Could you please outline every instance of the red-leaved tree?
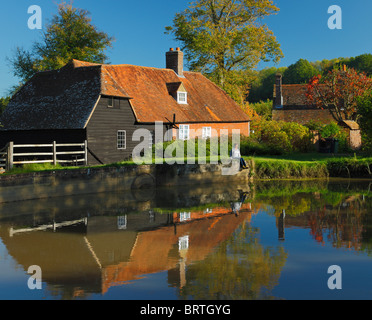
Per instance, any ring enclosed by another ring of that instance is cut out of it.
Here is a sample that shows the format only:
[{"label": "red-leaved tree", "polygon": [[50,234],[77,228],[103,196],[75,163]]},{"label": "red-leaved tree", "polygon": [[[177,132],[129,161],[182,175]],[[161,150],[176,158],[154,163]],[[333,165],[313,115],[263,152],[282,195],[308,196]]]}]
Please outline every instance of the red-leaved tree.
[{"label": "red-leaved tree", "polygon": [[358,106],[357,101],[359,97],[363,96],[365,92],[372,89],[372,79],[367,76],[363,73],[359,73],[352,69],[345,68],[339,69],[335,69],[329,72],[326,76],[322,77],[321,75],[315,76],[310,80],[307,86],[307,91],[306,95],[308,104],[316,105],[319,108],[326,108],[330,110],[336,121],[348,120],[352,120],[356,121],[358,118]]}]

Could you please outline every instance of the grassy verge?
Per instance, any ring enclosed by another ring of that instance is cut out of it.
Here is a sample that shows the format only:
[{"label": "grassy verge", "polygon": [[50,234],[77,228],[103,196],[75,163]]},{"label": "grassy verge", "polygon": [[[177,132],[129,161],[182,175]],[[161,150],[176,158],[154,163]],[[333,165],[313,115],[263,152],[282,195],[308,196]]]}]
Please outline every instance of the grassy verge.
[{"label": "grassy verge", "polygon": [[316,154],[293,154],[284,156],[256,157],[251,158],[247,157],[245,159],[253,159],[255,166],[255,177],[261,179],[270,179],[315,178],[335,177],[358,178],[372,178],[372,157],[352,156],[336,156],[329,154]]},{"label": "grassy verge", "polygon": [[295,179],[302,178],[300,179],[317,178],[326,178],[329,176],[326,163],[322,162],[310,161],[299,161],[293,160],[275,159],[271,159],[253,158],[255,166],[254,173],[254,178],[261,179]]},{"label": "grassy verge", "polygon": [[[291,154],[293,155],[279,156],[251,157],[243,157],[254,166],[253,174],[255,179],[301,179],[320,178],[335,177],[358,178],[372,178],[372,157],[337,157],[327,154]],[[4,174],[18,174],[34,172],[81,169],[85,167],[67,167],[59,165],[55,166],[48,164],[27,164],[21,167],[15,167],[11,171]],[[124,161],[111,164],[94,166],[88,168],[119,167],[131,165],[135,165],[134,161]],[[189,159],[172,159],[177,163],[199,163],[197,158]],[[205,162],[210,164],[211,160],[222,160],[214,157],[212,159],[208,156]],[[159,163],[165,163],[164,159],[163,161]]]}]

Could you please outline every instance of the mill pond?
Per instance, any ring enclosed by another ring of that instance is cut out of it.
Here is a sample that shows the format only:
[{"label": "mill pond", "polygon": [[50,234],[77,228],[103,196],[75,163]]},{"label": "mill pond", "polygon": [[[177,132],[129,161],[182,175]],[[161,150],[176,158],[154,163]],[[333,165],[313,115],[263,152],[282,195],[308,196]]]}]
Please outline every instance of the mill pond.
[{"label": "mill pond", "polygon": [[[0,219],[0,299],[47,299],[51,300],[74,299],[101,300],[105,299],[148,300],[219,299],[223,300],[282,299],[372,299],[372,182],[347,180],[309,180],[305,181],[258,181],[251,184],[216,185],[193,187],[177,187],[101,193],[6,203],[1,204]],[[342,289],[332,289],[328,285],[332,274],[328,273],[329,266],[339,266],[342,271]],[[38,266],[41,271],[41,289],[30,287],[30,266]]]}]

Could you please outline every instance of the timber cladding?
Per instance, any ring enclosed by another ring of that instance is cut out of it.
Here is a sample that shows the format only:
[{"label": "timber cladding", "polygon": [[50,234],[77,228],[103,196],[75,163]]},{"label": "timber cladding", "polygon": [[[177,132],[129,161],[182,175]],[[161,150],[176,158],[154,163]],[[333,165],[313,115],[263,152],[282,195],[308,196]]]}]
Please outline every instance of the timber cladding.
[{"label": "timber cladding", "polygon": [[[90,119],[86,128],[86,132],[89,150],[88,155],[88,163],[91,164],[117,162],[131,157],[132,152],[134,145],[131,138],[133,133],[136,128],[135,124],[136,120],[129,103],[129,99],[123,99],[107,97],[102,97],[97,104]],[[123,132],[124,145],[118,148],[118,131]]]}]

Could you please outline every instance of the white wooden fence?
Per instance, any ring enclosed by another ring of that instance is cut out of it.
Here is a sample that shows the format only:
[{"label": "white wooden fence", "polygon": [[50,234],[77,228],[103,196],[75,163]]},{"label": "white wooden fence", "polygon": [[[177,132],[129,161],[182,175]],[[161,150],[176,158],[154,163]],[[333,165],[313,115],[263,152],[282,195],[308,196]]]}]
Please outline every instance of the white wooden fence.
[{"label": "white wooden fence", "polygon": [[[82,165],[87,164],[87,140],[83,143],[70,143],[58,144],[54,142],[50,144],[29,144],[17,145],[10,141],[6,146],[6,147],[0,150],[0,167],[10,170],[16,165],[36,163],[53,163],[54,165],[58,164]],[[59,149],[61,148],[65,149],[62,151]],[[65,159],[67,155],[69,159]]]}]

